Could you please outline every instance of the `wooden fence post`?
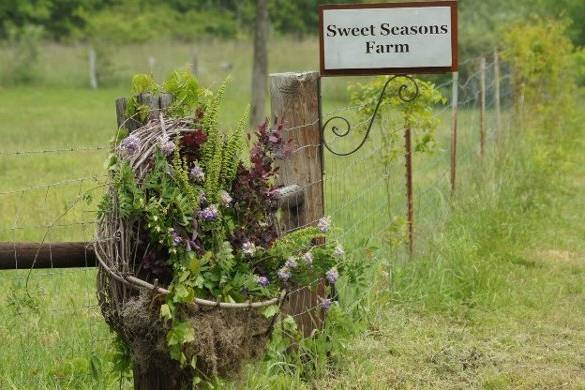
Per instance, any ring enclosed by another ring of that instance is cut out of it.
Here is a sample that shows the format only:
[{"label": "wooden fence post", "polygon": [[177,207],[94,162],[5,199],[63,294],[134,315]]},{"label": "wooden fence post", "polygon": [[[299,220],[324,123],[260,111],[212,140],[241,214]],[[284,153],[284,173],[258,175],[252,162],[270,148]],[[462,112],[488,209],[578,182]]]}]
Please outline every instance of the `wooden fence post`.
[{"label": "wooden fence post", "polygon": [[486,83],[485,79],[486,75],[486,62],[485,57],[481,57],[480,62],[480,155],[483,156],[485,151],[485,119],[486,97]]},{"label": "wooden fence post", "polygon": [[[284,139],[292,141],[293,154],[280,164],[280,184],[285,185],[296,184],[304,190],[304,202],[293,207],[283,207],[282,233],[304,226],[315,223],[324,215],[323,186],[323,165],[320,123],[320,77],[318,72],[308,72],[306,73],[283,73],[270,75],[270,87],[272,118],[283,123],[284,129]],[[284,313],[294,316],[299,327],[307,337],[313,330],[322,326],[325,313],[319,308],[320,298],[324,295],[323,284],[319,283],[316,289],[304,288],[290,295],[283,307]]]},{"label": "wooden fence post", "polygon": [[502,128],[501,105],[501,84],[500,73],[499,54],[496,48],[494,52],[494,66],[495,96],[495,103],[496,125],[496,131],[498,136],[500,135]]},{"label": "wooden fence post", "polygon": [[149,73],[154,76],[155,75],[156,65],[156,59],[154,56],[150,55],[148,58],[148,63]]},{"label": "wooden fence post", "polygon": [[97,69],[96,60],[96,53],[94,49],[90,48],[88,53],[89,71],[90,87],[93,89],[97,89],[98,87]]},{"label": "wooden fence post", "polygon": [[316,71],[305,73],[292,73],[270,74],[270,83],[272,118],[283,123],[285,140],[292,140],[293,151],[280,167],[280,176],[283,185],[297,184],[305,190],[305,199],[304,206],[297,210],[285,211],[284,223],[286,230],[292,229],[316,222],[324,215],[322,169],[322,150],[319,111],[319,75]]},{"label": "wooden fence post", "polygon": [[454,194],[456,187],[457,156],[457,146],[458,107],[458,83],[459,81],[458,72],[452,72],[452,100],[451,104],[452,112],[451,152],[451,190]]},{"label": "wooden fence post", "polygon": [[267,87],[268,63],[269,59],[268,54],[269,19],[268,4],[268,0],[255,0],[256,6],[253,51],[253,62],[251,91],[250,126],[254,128],[263,122],[266,118],[265,111],[266,91]]}]

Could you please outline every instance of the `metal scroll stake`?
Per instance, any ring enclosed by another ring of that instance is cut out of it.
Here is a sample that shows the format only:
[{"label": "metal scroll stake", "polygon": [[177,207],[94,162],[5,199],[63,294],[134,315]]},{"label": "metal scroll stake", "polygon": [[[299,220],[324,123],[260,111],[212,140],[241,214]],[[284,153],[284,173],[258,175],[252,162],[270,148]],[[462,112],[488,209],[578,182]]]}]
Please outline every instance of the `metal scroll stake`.
[{"label": "metal scroll stake", "polygon": [[[362,148],[366,142],[368,138],[381,105],[386,93],[387,88],[394,79],[403,79],[402,83],[398,88],[397,96],[404,102],[412,102],[418,97],[420,93],[418,85],[416,81],[413,77],[406,75],[397,75],[388,79],[384,85],[379,97],[374,111],[370,119],[364,136],[360,143],[352,150],[348,152],[343,152],[335,151],[328,143],[326,139],[325,134],[328,129],[338,138],[343,138],[351,134],[352,128],[351,124],[345,117],[339,116],[334,116],[328,119],[323,125],[321,130],[322,134],[322,141],[325,148],[333,154],[339,156],[344,157],[352,155]],[[335,121],[342,122],[341,128],[334,124]]]}]

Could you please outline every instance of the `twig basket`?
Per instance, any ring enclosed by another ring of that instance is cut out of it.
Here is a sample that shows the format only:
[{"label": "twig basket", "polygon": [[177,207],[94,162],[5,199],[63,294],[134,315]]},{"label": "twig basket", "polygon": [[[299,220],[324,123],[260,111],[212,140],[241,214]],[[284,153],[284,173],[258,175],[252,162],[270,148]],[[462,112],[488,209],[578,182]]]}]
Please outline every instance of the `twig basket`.
[{"label": "twig basket", "polygon": [[[194,341],[184,346],[183,351],[190,365],[182,367],[170,357],[166,341],[168,327],[160,317],[160,307],[169,291],[153,275],[142,268],[140,260],[144,254],[140,253],[141,221],[122,217],[118,208],[118,196],[115,188],[109,188],[107,194],[113,206],[98,218],[95,250],[99,268],[97,281],[98,301],[103,315],[107,323],[130,349],[134,366],[135,379],[166,376],[169,381],[163,387],[181,388],[196,375],[204,377],[215,375],[228,376],[237,372],[242,362],[260,356],[271,333],[277,314],[267,318],[262,312],[264,308],[273,305],[281,306],[286,294],[284,290],[278,297],[264,301],[242,303],[218,302],[197,298],[189,305],[184,305],[180,312],[182,320],[189,321],[195,330],[196,336]],[[141,148],[129,162],[138,180],[143,180],[159,137],[172,137],[188,130],[182,121],[165,119],[162,113],[132,133],[141,139]]]}]

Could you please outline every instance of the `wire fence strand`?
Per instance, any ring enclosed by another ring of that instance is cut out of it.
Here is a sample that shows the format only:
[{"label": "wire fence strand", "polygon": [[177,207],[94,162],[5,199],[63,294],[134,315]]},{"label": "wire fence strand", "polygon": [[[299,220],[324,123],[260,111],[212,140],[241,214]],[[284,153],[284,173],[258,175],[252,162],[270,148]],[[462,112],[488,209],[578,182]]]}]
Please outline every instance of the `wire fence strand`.
[{"label": "wire fence strand", "polygon": [[[394,261],[404,261],[409,257],[404,229],[407,210],[402,129],[384,116],[379,117],[363,149],[348,157],[340,157],[324,151],[324,177],[301,186],[305,192],[316,186],[323,186],[325,211],[340,229],[339,240],[348,248],[357,248],[365,242],[374,247],[386,248],[385,256]],[[80,352],[102,353],[112,339],[101,317],[95,296],[95,268],[76,269],[10,270],[0,272],[0,279],[6,292],[0,296],[5,308],[0,311],[0,335],[12,333],[11,339],[24,354],[30,354],[30,369],[34,369],[36,359],[72,359]],[[0,191],[0,242],[57,242],[72,241],[95,242],[95,212],[107,181],[107,175],[66,176],[70,156],[80,154],[80,165],[87,154],[105,153],[110,147],[105,139],[102,145],[67,145],[35,150],[0,151],[0,163],[15,168],[38,155],[49,160],[61,176],[32,177],[41,184],[28,185],[31,177],[10,173],[12,187]],[[417,246],[423,246],[433,230],[445,217],[446,204],[450,197],[451,99],[452,79],[444,79],[435,86],[447,94],[448,104],[434,108],[434,115],[443,121],[435,136],[435,147],[432,153],[414,153],[414,227]],[[480,71],[478,58],[470,58],[460,64],[467,74],[458,84],[458,182],[472,181],[472,166],[480,160]],[[488,151],[496,147],[498,137],[511,129],[510,109],[514,93],[508,67],[501,65],[499,81],[495,79],[495,62],[490,60],[485,67],[486,84],[485,127]],[[362,113],[367,104],[347,104],[347,100],[323,102],[325,116],[302,125],[287,127],[283,131],[298,137],[298,130],[314,127],[329,117],[345,113],[354,124],[354,133],[342,139],[325,133],[328,145],[342,149],[356,145],[364,135],[364,127],[369,121]],[[324,145],[313,143],[294,148],[291,152],[317,158]],[[296,316],[322,311],[321,302],[314,302]],[[497,100],[501,104],[502,128],[498,127],[495,111]],[[32,328],[25,323],[32,317],[41,321],[43,329]],[[286,179],[294,174],[285,168],[280,174]],[[295,229],[314,224],[317,220],[312,220]],[[315,287],[321,280],[315,280],[309,284]],[[81,340],[92,345],[81,344],[75,340]],[[495,96],[499,84],[500,96]],[[39,344],[45,352],[39,352]]]}]

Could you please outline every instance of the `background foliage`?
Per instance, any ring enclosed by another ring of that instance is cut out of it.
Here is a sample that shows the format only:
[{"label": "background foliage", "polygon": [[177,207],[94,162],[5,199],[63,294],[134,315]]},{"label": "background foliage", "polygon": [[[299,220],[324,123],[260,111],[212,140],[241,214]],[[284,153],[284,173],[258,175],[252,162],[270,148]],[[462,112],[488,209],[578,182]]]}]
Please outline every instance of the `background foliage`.
[{"label": "background foliage", "polygon": [[[254,0],[172,0],[161,2],[150,0],[4,0],[0,4],[0,38],[8,38],[11,28],[22,28],[27,25],[35,25],[43,28],[48,39],[60,41],[79,38],[92,38],[98,33],[117,41],[134,42],[163,37],[175,39],[196,39],[205,35],[211,35],[226,38],[250,31],[254,16]],[[513,2],[502,0],[488,0],[482,1],[460,0],[462,49],[466,52],[481,52],[483,48],[496,44],[500,26],[523,18],[529,15],[543,15],[568,18],[572,23],[567,30],[575,45],[585,44],[585,26],[582,22],[585,17],[585,2],[578,0],[517,0]],[[269,0],[270,16],[273,29],[280,33],[290,33],[300,35],[317,33],[317,16],[316,8],[319,4],[362,2],[359,0]]]}]

